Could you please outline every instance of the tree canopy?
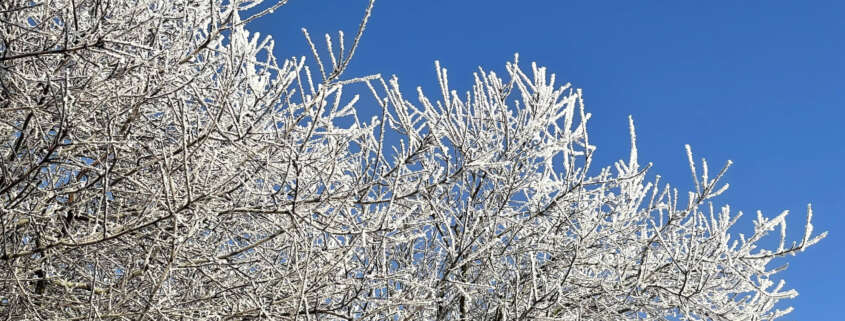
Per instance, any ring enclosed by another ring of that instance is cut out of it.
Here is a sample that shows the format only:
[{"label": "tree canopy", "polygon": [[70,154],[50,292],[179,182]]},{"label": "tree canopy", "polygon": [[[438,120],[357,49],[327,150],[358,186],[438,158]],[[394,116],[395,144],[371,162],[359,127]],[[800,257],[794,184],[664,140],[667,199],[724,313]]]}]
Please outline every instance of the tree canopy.
[{"label": "tree canopy", "polygon": [[[0,2],[0,226],[0,314],[12,319],[206,320],[773,320],[791,311],[775,305],[798,294],[775,276],[783,267],[769,267],[772,259],[801,252],[827,235],[814,233],[809,206],[802,240],[787,242],[785,212],[770,219],[759,213],[751,233],[735,235],[730,232],[740,215],[711,201],[728,188],[721,180],[731,161],[714,172],[686,146],[695,190],[684,193],[646,175],[650,166],[639,164],[633,118],[630,122],[631,149],[627,159],[599,169],[594,166],[582,93],[535,63],[523,70],[516,55],[501,75],[480,68],[471,89],[462,93],[449,87],[446,68],[436,65],[440,91],[407,98],[396,77],[345,78],[344,73],[358,47],[374,5],[370,1],[355,35],[326,35],[320,42],[303,32],[314,57],[279,59],[273,55],[274,40],[245,30],[249,22],[272,13],[287,1],[211,0],[11,0]],[[757,243],[776,228],[781,238],[776,248],[764,249]],[[377,104],[381,114],[365,120],[356,108],[363,103]]]}]

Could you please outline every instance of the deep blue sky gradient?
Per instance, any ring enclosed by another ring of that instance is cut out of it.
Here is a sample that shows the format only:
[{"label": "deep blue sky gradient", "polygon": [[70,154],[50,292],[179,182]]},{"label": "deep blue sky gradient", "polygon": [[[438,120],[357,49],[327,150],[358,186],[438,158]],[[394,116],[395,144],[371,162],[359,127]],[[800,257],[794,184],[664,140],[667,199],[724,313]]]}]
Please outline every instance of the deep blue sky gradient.
[{"label": "deep blue sky gradient", "polygon": [[[845,1],[753,1],[696,3],[526,0],[522,1],[466,0],[462,1],[414,1],[378,0],[370,24],[345,78],[377,73],[398,75],[407,97],[416,97],[415,88],[420,84],[435,100],[438,96],[433,61],[437,59],[449,69],[450,85],[461,92],[470,89],[471,74],[478,66],[504,74],[504,64],[518,51],[524,69],[534,60],[556,74],[559,81],[569,81],[584,91],[588,112],[594,114],[590,124],[591,142],[598,146],[597,165],[605,166],[628,155],[627,114],[636,120],[641,163],[654,162],[650,175],[659,174],[683,191],[693,187],[682,145],[690,143],[697,157],[705,157],[716,170],[729,158],[735,162],[726,179],[732,188],[715,202],[717,206],[726,203],[746,213],[734,231],[750,234],[756,209],[771,217],[786,209],[791,210],[788,226],[790,239],[800,241],[807,203],[813,202],[815,231],[830,231],[828,238],[799,256],[789,258],[790,268],[779,275],[800,292],[799,298],[786,302],[797,309],[785,320],[841,320],[845,299],[845,261],[842,248],[845,232],[845,173],[843,169],[845,129],[845,93],[842,80],[845,69]],[[322,49],[324,33],[333,33],[342,28],[351,39],[366,6],[366,0],[293,0],[274,14],[250,25],[249,29],[274,36],[277,57],[310,56],[299,28],[307,27]],[[365,113],[376,107],[362,102],[359,108]]]}]

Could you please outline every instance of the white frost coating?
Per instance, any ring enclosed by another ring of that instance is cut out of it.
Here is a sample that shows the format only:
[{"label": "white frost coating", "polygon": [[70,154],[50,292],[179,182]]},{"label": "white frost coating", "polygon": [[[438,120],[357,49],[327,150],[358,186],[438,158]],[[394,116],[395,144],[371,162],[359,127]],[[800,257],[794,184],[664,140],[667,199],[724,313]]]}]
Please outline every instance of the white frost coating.
[{"label": "white frost coating", "polygon": [[637,169],[638,163],[637,154],[638,154],[636,146],[636,136],[634,122],[633,117],[629,115],[629,128],[631,143],[631,147],[628,167],[630,171],[635,172]]},{"label": "white frost coating", "polygon": [[[590,145],[583,93],[536,64],[521,70],[517,57],[498,74],[479,68],[465,94],[449,87],[447,70],[436,63],[438,89],[430,98],[419,86],[412,102],[394,77],[343,78],[372,10],[372,0],[352,41],[326,36],[322,50],[304,33],[312,58],[276,59],[271,38],[247,31],[247,23],[280,7],[286,0],[258,7],[261,1],[89,1],[49,1],[9,0],[1,2],[0,39],[11,45],[0,58],[0,220],[0,314],[16,320],[126,319],[144,320],[771,320],[790,312],[775,305],[798,294],[775,275],[786,266],[770,267],[771,259],[805,250],[827,234],[814,235],[810,207],[801,244],[786,242],[786,211],[771,219],[759,213],[751,231],[738,237],[730,232],[741,214],[709,202],[729,187],[721,181],[731,161],[714,176],[703,159],[698,170],[690,146],[685,147],[696,190],[685,201],[684,192],[658,181],[646,182],[647,166],[639,167],[633,116],[629,118],[631,148],[628,158],[603,168],[591,168],[595,146]],[[381,108],[377,115],[359,118],[357,106],[371,100]],[[781,237],[776,249],[766,249],[756,242],[777,229]],[[74,48],[43,47],[65,38],[79,40]]]}]

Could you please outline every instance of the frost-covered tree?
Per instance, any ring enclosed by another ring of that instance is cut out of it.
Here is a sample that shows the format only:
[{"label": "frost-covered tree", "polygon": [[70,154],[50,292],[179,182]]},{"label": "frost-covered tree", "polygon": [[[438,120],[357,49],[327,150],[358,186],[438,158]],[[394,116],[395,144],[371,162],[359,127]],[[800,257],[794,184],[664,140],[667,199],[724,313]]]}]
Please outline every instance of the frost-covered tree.
[{"label": "frost-covered tree", "polygon": [[[720,181],[730,162],[715,174],[687,148],[695,189],[685,194],[657,181],[646,181],[646,167],[638,162],[632,121],[630,157],[608,168],[594,168],[582,93],[533,64],[526,74],[516,60],[506,65],[504,77],[479,69],[472,89],[464,94],[450,89],[445,68],[436,67],[441,91],[431,96],[418,89],[414,100],[405,97],[396,78],[343,76],[373,10],[371,2],[354,37],[339,33],[316,43],[305,33],[313,58],[276,59],[272,40],[243,29],[251,21],[277,9],[287,1],[259,5],[260,0],[4,0],[0,10],[0,316],[15,320],[297,320],[772,320],[790,311],[775,309],[777,301],[797,295],[774,276],[783,268],[769,266],[772,259],[802,251],[825,236],[813,234],[809,211],[803,239],[793,243],[785,241],[786,212],[771,219],[759,214],[751,234],[730,234],[739,215],[710,201],[728,187]],[[762,249],[757,242],[775,228],[782,235],[777,248]],[[366,101],[381,108],[376,117],[359,117],[356,108]],[[363,101],[352,90],[375,98]]]}]

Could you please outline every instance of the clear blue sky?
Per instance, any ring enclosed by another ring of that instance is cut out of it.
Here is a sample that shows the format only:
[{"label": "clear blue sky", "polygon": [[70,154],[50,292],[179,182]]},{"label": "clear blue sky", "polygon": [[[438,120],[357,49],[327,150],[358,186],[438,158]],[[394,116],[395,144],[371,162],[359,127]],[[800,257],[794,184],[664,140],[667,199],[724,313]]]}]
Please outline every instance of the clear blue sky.
[{"label": "clear blue sky", "polygon": [[[504,64],[518,51],[524,66],[533,61],[546,66],[560,78],[584,89],[588,111],[592,113],[590,141],[598,145],[598,164],[607,165],[628,155],[627,115],[632,114],[638,126],[640,162],[654,162],[653,174],[658,173],[683,190],[692,186],[682,145],[689,143],[697,155],[717,167],[729,159],[735,162],[727,178],[732,187],[716,204],[728,203],[746,213],[735,232],[751,232],[751,218],[758,208],[771,217],[788,208],[792,213],[788,222],[793,240],[800,240],[807,203],[813,202],[816,231],[830,231],[828,238],[801,255],[789,258],[790,268],[780,275],[801,294],[787,303],[797,309],[785,320],[841,320],[845,301],[845,261],[842,248],[845,232],[845,146],[845,110],[845,81],[845,1],[730,1],[679,4],[672,2],[522,0],[405,1],[379,0],[347,77],[376,73],[397,74],[409,97],[415,97],[414,89],[418,84],[431,93],[436,87],[433,61],[438,58],[449,71],[451,85],[468,90],[472,73],[478,66],[504,73]],[[341,28],[351,37],[366,6],[366,0],[293,0],[273,15],[251,25],[250,29],[275,36],[277,57],[306,55],[308,51],[299,28],[306,27],[318,39]]]}]

